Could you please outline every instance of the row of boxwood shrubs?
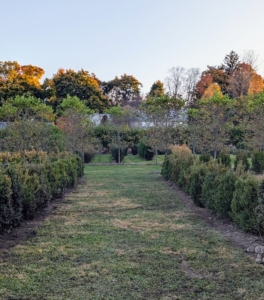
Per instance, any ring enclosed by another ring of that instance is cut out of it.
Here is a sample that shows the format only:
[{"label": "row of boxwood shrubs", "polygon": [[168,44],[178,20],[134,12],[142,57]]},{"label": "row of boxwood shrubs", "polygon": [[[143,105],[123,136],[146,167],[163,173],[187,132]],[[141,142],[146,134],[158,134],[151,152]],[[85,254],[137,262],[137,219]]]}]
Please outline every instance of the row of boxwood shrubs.
[{"label": "row of boxwood shrubs", "polygon": [[46,157],[42,162],[36,159],[30,162],[23,164],[17,160],[11,163],[7,166],[1,165],[0,168],[0,231],[18,226],[24,220],[33,218],[36,213],[39,212],[48,205],[50,201],[63,196],[67,188],[71,188],[76,186],[78,178],[83,176],[84,168],[82,160],[79,156],[67,153],[63,153],[52,157]]},{"label": "row of boxwood shrubs", "polygon": [[253,176],[245,171],[242,160],[236,165],[236,170],[232,170],[228,164],[223,164],[220,159],[215,161],[212,159],[200,159],[193,155],[187,146],[180,146],[174,153],[166,157],[162,167],[162,175],[166,180],[170,180],[174,182],[186,192],[190,195],[195,204],[202,207],[206,207],[221,217],[225,217],[229,218],[241,228],[246,231],[264,233],[264,181],[260,182]]}]

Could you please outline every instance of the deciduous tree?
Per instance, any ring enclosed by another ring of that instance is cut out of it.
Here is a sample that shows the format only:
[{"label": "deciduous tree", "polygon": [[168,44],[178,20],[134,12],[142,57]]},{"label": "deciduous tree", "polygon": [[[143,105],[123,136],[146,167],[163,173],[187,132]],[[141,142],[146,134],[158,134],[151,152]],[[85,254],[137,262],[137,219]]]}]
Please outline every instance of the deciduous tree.
[{"label": "deciduous tree", "polygon": [[126,107],[124,108],[119,105],[112,107],[105,111],[106,113],[110,115],[110,118],[109,123],[112,127],[112,130],[111,130],[113,134],[112,139],[112,144],[113,146],[117,146],[118,150],[118,163],[121,163],[121,150],[125,148],[128,144],[126,139],[127,133],[129,129],[128,124],[128,117],[131,111]]},{"label": "deciduous tree", "polygon": [[203,99],[211,98],[214,94],[220,94],[218,95],[222,96],[221,88],[220,87],[217,83],[212,83],[204,92],[202,98]]},{"label": "deciduous tree", "polygon": [[94,147],[96,143],[94,139],[93,129],[93,125],[89,117],[93,112],[91,109],[87,108],[85,104],[76,96],[72,97],[68,95],[61,103],[62,116],[57,120],[57,126],[62,129],[65,133],[66,137],[66,147],[68,151],[75,152],[79,152],[82,156],[84,162],[85,152],[94,151]]},{"label": "deciduous tree", "polygon": [[157,162],[157,151],[160,150],[166,151],[168,149],[169,145],[174,144],[177,138],[175,135],[176,130],[181,126],[183,127],[185,123],[185,114],[183,108],[185,103],[184,100],[173,97],[166,95],[158,97],[150,97],[142,103],[141,109],[142,115],[146,120],[148,127],[143,138],[143,143],[153,148],[156,154],[156,164]]},{"label": "deciduous tree", "polygon": [[41,98],[43,92],[40,81],[44,73],[43,69],[39,67],[31,65],[19,65],[17,62],[5,61],[0,63],[0,99],[5,100],[9,98],[13,98],[19,95],[29,94],[38,98]]},{"label": "deciduous tree", "polygon": [[148,92],[148,96],[154,97],[158,97],[164,95],[165,91],[164,84],[159,80],[157,80],[157,81],[153,83],[153,86],[152,84],[149,94]]},{"label": "deciduous tree", "polygon": [[247,95],[249,88],[251,79],[254,73],[254,71],[251,67],[251,66],[245,63],[239,63],[238,65],[237,63],[235,70],[232,71],[232,76],[230,76],[229,81],[228,90],[229,94],[232,98],[236,98],[242,96]]},{"label": "deciduous tree", "polygon": [[228,122],[230,122],[230,117],[229,110],[233,104],[232,100],[227,96],[223,96],[216,92],[211,98],[204,99],[199,101],[199,108],[196,115],[194,119],[197,123],[199,130],[199,147],[201,151],[209,152],[213,152],[215,160],[216,159],[217,153],[223,149],[227,143],[228,139]]},{"label": "deciduous tree", "polygon": [[48,98],[48,102],[54,107],[55,111],[62,101],[69,95],[73,97],[75,96],[79,98],[86,106],[93,110],[101,112],[108,107],[109,107],[109,103],[107,97],[103,95],[97,80],[93,75],[90,75],[88,71],[82,70],[76,72],[70,69],[68,70],[59,69],[57,73],[53,77],[53,78],[44,82],[45,94]]},{"label": "deciduous tree", "polygon": [[253,74],[250,80],[249,85],[248,94],[258,95],[261,91],[262,93],[264,89],[264,83],[263,78],[259,75],[255,73],[256,74]]},{"label": "deciduous tree", "polygon": [[117,75],[113,80],[106,82],[102,82],[101,85],[104,95],[107,95],[112,104],[116,105],[119,104],[122,106],[130,105],[133,104],[133,101],[137,101],[140,96],[140,87],[142,87],[142,85],[134,76],[125,74],[120,76],[120,79]]}]

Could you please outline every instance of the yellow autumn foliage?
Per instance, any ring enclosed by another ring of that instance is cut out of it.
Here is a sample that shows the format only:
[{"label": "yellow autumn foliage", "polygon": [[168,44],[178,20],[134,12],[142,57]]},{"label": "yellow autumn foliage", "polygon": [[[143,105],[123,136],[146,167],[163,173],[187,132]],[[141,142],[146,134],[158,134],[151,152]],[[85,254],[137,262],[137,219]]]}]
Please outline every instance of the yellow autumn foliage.
[{"label": "yellow autumn foliage", "polygon": [[172,153],[177,155],[177,157],[183,157],[187,154],[192,154],[192,152],[189,147],[185,144],[181,145],[174,145],[170,147],[172,151]]},{"label": "yellow autumn foliage", "polygon": [[216,93],[217,93],[222,96],[221,88],[218,83],[213,83],[211,84],[210,84],[208,88],[204,91],[202,98],[202,99],[206,99],[210,98]]},{"label": "yellow autumn foliage", "polygon": [[[24,155],[20,152],[11,152],[13,153],[7,152],[0,152],[0,162],[5,162],[8,156],[8,162],[18,161],[22,161],[22,156]],[[37,151],[33,149],[34,150],[26,151],[25,154],[26,161],[30,162],[34,159],[37,158],[43,160],[49,155],[46,152],[42,151],[37,152]]]}]

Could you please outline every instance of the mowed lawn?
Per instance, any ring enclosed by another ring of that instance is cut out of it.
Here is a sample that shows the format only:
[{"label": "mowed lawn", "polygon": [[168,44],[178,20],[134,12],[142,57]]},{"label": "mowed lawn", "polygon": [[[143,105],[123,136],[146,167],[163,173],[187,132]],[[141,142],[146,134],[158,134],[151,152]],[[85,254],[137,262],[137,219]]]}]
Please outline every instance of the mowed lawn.
[{"label": "mowed lawn", "polygon": [[112,163],[113,160],[111,154],[98,154],[94,156],[91,162],[92,163],[96,163],[94,164],[101,163]]},{"label": "mowed lawn", "polygon": [[[136,155],[128,154],[128,155],[124,157],[122,163],[125,164],[143,164],[147,165],[156,164],[156,156],[153,157],[153,160],[149,161],[147,161],[138,155]],[[94,164],[98,164],[103,163],[101,164],[108,163],[112,163],[113,161],[111,154],[96,154],[92,160],[91,163]],[[157,164],[161,165],[163,163],[164,159],[164,155],[158,155],[157,160]]]},{"label": "mowed lawn", "polygon": [[[142,164],[151,165],[156,164],[156,157],[155,155],[151,161],[148,161],[144,159],[138,155],[127,154],[129,155],[125,156],[122,162],[125,164]],[[161,165],[163,163],[164,159],[164,155],[158,155],[157,158],[157,164]]]},{"label": "mowed lawn", "polygon": [[12,249],[0,251],[0,299],[12,300],[19,299],[35,300],[100,299],[164,299],[224,299],[246,299],[255,300],[264,299],[264,269],[242,251],[234,247],[187,210],[163,181],[159,174],[160,166],[132,166],[119,165],[115,166],[86,166],[84,183],[74,192],[67,197],[39,228],[35,237],[18,245]]}]

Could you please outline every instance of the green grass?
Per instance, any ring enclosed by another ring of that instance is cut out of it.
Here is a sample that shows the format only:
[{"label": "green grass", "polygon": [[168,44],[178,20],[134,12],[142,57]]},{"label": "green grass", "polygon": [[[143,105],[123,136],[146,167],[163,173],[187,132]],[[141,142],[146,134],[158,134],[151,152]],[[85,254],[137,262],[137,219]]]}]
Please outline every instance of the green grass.
[{"label": "green grass", "polygon": [[61,300],[111,299],[115,300],[130,299],[184,299],[221,299],[225,300],[242,299],[264,299],[264,270],[242,251],[234,247],[185,208],[182,202],[178,200],[159,175],[160,166],[119,166],[96,166],[86,167],[84,183],[77,190],[70,194],[58,208],[39,228],[35,237],[24,242],[8,251],[0,250],[0,299]]},{"label": "green grass", "polygon": [[123,162],[125,164],[144,164],[149,163],[138,155],[136,155],[128,154],[128,155],[124,157]]},{"label": "green grass", "polygon": [[112,162],[112,158],[111,154],[99,154],[95,155],[91,162],[92,163],[110,163]]},{"label": "green grass", "polygon": [[[125,164],[145,164],[147,165],[156,164],[156,157],[155,155],[151,161],[147,161],[142,158],[138,155],[135,155],[129,154],[128,155],[124,157],[123,162]],[[163,163],[164,159],[164,155],[158,155],[158,164],[161,165]]]},{"label": "green grass", "polygon": [[[156,157],[154,156],[152,161],[147,161],[137,155],[127,154],[129,155],[125,156],[122,162],[122,163],[127,164],[145,164],[147,165],[156,164]],[[112,158],[110,154],[96,154],[91,162],[92,163],[110,163],[112,162]],[[163,163],[164,159],[164,155],[158,155],[158,164],[160,165]]]},{"label": "green grass", "polygon": [[[235,161],[236,157],[237,156],[232,154],[230,155],[231,161],[231,167],[234,168]],[[248,158],[248,161],[251,168],[252,166],[252,158]]]},{"label": "green grass", "polygon": [[235,158],[236,160],[236,155],[231,154],[230,156],[231,160],[231,167],[234,168]]}]

